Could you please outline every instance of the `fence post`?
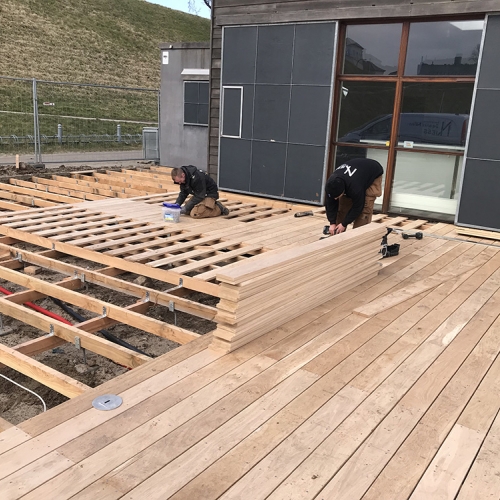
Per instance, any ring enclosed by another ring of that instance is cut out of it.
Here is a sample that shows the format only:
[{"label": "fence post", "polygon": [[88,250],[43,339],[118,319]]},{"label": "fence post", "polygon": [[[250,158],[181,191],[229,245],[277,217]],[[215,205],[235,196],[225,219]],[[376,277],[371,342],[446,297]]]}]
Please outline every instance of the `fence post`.
[{"label": "fence post", "polygon": [[62,144],[62,139],[63,133],[62,128],[62,124],[58,124],[57,131],[58,143],[61,144]]},{"label": "fence post", "polygon": [[33,110],[34,128],[34,132],[33,136],[34,140],[34,149],[35,163],[39,162],[38,161],[38,154],[37,131],[37,124],[38,126],[37,119],[36,109],[37,105],[36,88],[36,80],[37,79],[33,78],[32,85]]},{"label": "fence post", "polygon": [[35,164],[42,164],[42,158],[40,137],[39,122],[38,110],[37,93],[37,82],[35,78],[33,78],[33,104],[34,126],[34,131],[35,153]]},{"label": "fence post", "polygon": [[[161,165],[160,155],[161,156],[160,152],[161,134],[160,118],[161,116],[161,87],[160,85],[160,90],[158,90],[157,95],[157,131],[158,129],[157,136],[157,151],[158,161]],[[209,153],[208,155],[207,159],[208,157],[209,159]]]},{"label": "fence post", "polygon": [[119,124],[117,124],[117,142],[121,143],[121,125]]}]

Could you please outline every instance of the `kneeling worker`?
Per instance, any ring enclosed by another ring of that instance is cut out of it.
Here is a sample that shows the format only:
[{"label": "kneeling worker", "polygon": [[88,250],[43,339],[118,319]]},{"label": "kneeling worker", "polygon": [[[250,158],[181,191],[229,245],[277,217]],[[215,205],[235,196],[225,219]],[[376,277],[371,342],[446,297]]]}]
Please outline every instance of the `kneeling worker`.
[{"label": "kneeling worker", "polygon": [[180,184],[180,193],[175,203],[182,205],[189,195],[193,195],[184,206],[181,207],[181,214],[189,215],[194,218],[202,218],[215,217],[221,215],[228,215],[229,211],[224,205],[216,200],[219,198],[218,187],[214,180],[204,171],[194,166],[190,165],[172,169],[171,176],[175,184]]},{"label": "kneeling worker", "polygon": [[329,178],[326,183],[325,189],[326,193],[325,202],[326,214],[330,224],[329,233],[333,235],[344,232],[347,226],[352,222],[355,229],[371,222],[372,218],[375,199],[382,194],[382,182],[383,168],[379,162],[366,158],[357,158],[339,166]]}]

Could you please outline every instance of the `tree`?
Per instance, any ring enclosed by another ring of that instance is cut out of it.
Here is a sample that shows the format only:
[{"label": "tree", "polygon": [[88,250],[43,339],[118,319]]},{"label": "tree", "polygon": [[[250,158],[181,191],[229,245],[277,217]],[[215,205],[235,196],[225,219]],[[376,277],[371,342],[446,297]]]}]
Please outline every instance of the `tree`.
[{"label": "tree", "polygon": [[477,64],[479,58],[480,48],[480,44],[478,43],[473,50],[470,57],[470,61]]},{"label": "tree", "polygon": [[[196,15],[199,15],[200,9],[197,5],[196,0],[188,0],[188,11]],[[212,0],[203,0],[203,3],[211,10],[211,6]]]}]

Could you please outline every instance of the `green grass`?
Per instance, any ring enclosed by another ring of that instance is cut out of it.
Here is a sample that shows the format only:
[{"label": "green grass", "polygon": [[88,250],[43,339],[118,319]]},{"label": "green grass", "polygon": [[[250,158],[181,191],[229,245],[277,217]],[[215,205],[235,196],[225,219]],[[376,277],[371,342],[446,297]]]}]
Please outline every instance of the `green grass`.
[{"label": "green grass", "polygon": [[[158,89],[160,84],[160,42],[208,41],[210,34],[210,20],[139,0],[1,0],[0,5],[0,75],[21,78],[36,78],[40,80]],[[37,83],[41,135],[52,136],[57,135],[57,125],[62,124],[64,135],[116,135],[116,124],[121,124],[122,136],[141,133],[144,126],[152,126],[157,119],[157,93],[125,90]],[[0,79],[0,136],[4,137],[33,135],[33,119],[32,82]],[[46,152],[59,149],[95,150],[100,145],[72,142],[64,145],[45,145],[42,149]],[[32,146],[5,139],[0,142],[0,153],[32,151]],[[138,148],[137,144],[104,143],[102,149],[131,147]],[[44,102],[54,103],[54,106],[43,106]],[[136,124],[127,121],[152,122]]]},{"label": "green grass", "polygon": [[0,45],[3,54],[0,60],[0,75],[60,81],[107,84],[125,86],[158,88],[160,81],[160,58],[159,43],[167,42],[209,41],[210,23],[208,19],[184,13],[139,0],[1,0],[0,5]]}]

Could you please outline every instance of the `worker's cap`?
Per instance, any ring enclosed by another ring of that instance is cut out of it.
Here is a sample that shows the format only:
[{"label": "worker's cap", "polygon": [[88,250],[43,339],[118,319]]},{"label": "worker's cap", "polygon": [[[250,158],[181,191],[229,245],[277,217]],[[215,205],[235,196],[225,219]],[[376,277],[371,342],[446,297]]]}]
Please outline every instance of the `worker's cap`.
[{"label": "worker's cap", "polygon": [[337,198],[343,194],[345,190],[345,183],[343,179],[339,177],[335,177],[328,181],[326,187],[326,191],[328,195],[332,198]]}]

